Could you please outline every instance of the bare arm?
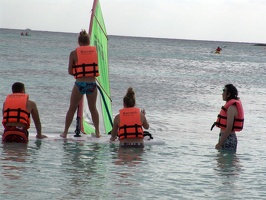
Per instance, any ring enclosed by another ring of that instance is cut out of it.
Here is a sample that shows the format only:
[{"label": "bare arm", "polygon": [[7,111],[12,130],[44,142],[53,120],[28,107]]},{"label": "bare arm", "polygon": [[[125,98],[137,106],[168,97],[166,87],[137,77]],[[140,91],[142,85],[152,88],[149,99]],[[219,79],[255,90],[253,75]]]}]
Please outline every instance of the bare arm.
[{"label": "bare arm", "polygon": [[143,128],[148,129],[149,129],[149,124],[145,116],[146,113],[144,109],[142,109],[140,115],[141,113],[141,120]]},{"label": "bare arm", "polygon": [[113,128],[112,128],[110,141],[114,141],[117,137],[118,130],[119,126],[118,123],[119,125],[119,115],[117,115],[114,120]]},{"label": "bare arm", "polygon": [[36,103],[32,101],[28,100],[28,105],[30,109],[29,109],[32,116],[32,118],[34,122],[36,129],[37,133],[36,137],[42,139],[40,138],[44,138],[47,136],[43,135],[42,136],[41,130],[42,132],[41,128],[42,129],[39,115]]},{"label": "bare arm", "polygon": [[76,55],[76,51],[73,51],[70,53],[69,60],[68,73],[71,75],[73,75],[72,67],[75,63],[76,58],[77,60]]},{"label": "bare arm", "polygon": [[35,103],[36,102],[30,102],[32,110],[31,108],[31,112],[32,118],[33,120],[36,128],[37,134],[37,136],[41,136],[41,124],[38,111],[37,107]]}]

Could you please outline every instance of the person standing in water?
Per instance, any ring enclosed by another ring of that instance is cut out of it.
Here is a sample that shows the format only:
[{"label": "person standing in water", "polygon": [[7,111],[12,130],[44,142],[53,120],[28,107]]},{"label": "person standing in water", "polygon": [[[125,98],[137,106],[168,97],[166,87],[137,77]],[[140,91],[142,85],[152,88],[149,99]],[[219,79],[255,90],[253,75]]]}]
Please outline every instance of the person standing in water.
[{"label": "person standing in water", "polygon": [[89,36],[85,30],[82,30],[79,35],[78,39],[79,47],[70,53],[69,62],[68,73],[75,77],[76,81],[73,87],[72,92],[70,99],[70,105],[68,111],[66,115],[64,132],[60,136],[66,139],[68,132],[68,130],[72,122],[75,113],[78,107],[78,105],[84,95],[86,95],[87,100],[89,109],[92,117],[93,125],[94,123],[96,137],[100,137],[99,124],[99,115],[98,111],[96,107],[97,93],[96,77],[100,75],[98,69],[98,58],[97,51],[95,46],[89,46],[90,41]]},{"label": "person standing in water", "polygon": [[219,141],[214,148],[219,149],[228,150],[232,150],[236,151],[237,147],[237,137],[235,133],[236,132],[238,132],[242,130],[244,125],[244,111],[239,97],[238,96],[238,92],[236,88],[233,84],[226,84],[223,90],[222,97],[224,101],[226,101],[225,105],[223,106],[222,107],[216,121],[213,125],[211,129],[212,130],[214,126],[220,127]]},{"label": "person standing in water", "polygon": [[135,93],[131,87],[129,87],[127,93],[123,99],[124,107],[124,108],[120,110],[118,115],[115,117],[112,131],[111,132],[111,136],[110,141],[115,141],[118,135],[118,137],[120,141],[120,146],[123,147],[144,147],[143,136],[144,138],[144,133],[143,128],[148,129],[149,129],[149,124],[145,116],[145,110],[140,110],[140,108],[135,107],[136,103],[135,97]]}]

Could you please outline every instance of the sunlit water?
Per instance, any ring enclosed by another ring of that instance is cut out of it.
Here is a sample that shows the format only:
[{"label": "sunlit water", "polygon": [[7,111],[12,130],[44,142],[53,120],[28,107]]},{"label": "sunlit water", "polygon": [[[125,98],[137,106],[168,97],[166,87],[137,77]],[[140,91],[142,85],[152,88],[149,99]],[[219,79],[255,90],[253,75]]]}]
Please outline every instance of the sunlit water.
[{"label": "sunlit water", "polygon": [[[146,146],[143,150],[131,149],[121,149],[110,144],[100,144],[53,141],[30,141],[28,145],[14,144],[0,144],[0,199],[165,199],[266,199],[266,175],[265,118],[266,102],[266,49],[252,44],[220,42],[121,37],[109,36],[110,81],[114,115],[118,112],[122,105],[122,99],[128,87],[132,86],[136,92],[137,105],[146,110],[153,136],[164,140],[167,144],[160,146]],[[77,34],[42,32],[33,31],[30,37],[20,36],[20,31],[0,29],[0,82],[0,102],[4,102],[5,96],[11,92],[11,85],[18,80],[25,83],[26,91],[38,105],[44,134],[59,133],[63,130],[65,117],[74,80],[67,72],[69,52],[77,46]],[[232,83],[237,86],[245,111],[245,128],[238,136],[238,149],[236,153],[220,152],[214,149],[218,139],[218,129],[209,130],[215,120],[220,108],[224,103],[221,98],[222,88],[226,83]],[[213,50],[218,46],[224,47],[220,55],[214,54]],[[75,131],[75,118],[69,131]],[[33,123],[30,132],[35,131]]]}]

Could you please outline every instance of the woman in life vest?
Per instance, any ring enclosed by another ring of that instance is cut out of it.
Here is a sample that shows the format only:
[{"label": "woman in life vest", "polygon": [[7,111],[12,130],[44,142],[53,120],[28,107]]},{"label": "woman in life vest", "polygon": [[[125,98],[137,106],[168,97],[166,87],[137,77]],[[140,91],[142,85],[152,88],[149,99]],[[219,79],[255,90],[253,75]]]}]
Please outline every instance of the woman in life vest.
[{"label": "woman in life vest", "polygon": [[135,93],[131,87],[129,87],[127,93],[124,97],[123,101],[124,105],[124,108],[120,110],[118,115],[115,116],[113,128],[111,132],[111,136],[110,141],[113,141],[118,137],[120,141],[120,146],[125,147],[142,147],[144,146],[143,137],[144,133],[143,128],[148,129],[149,129],[149,124],[145,116],[145,110],[140,110],[140,108],[135,107],[136,103],[135,97]]},{"label": "woman in life vest", "polygon": [[68,73],[73,76],[76,80],[72,90],[72,93],[70,99],[70,105],[68,111],[66,115],[64,132],[60,136],[66,139],[68,132],[68,130],[72,122],[74,115],[83,96],[85,94],[87,98],[88,104],[89,109],[92,117],[93,125],[94,123],[96,137],[100,137],[99,124],[99,116],[98,111],[96,107],[97,91],[96,81],[96,77],[99,76],[98,65],[98,58],[97,51],[95,46],[89,46],[90,41],[89,40],[89,36],[85,30],[82,30],[79,35],[78,39],[79,47],[70,53],[69,62]]},{"label": "woman in life vest", "polygon": [[238,96],[238,92],[236,88],[233,84],[226,84],[223,90],[222,97],[225,102],[226,100],[226,104],[222,107],[220,112],[215,123],[213,125],[211,129],[211,131],[214,126],[220,127],[220,131],[219,140],[215,148],[217,149],[232,150],[236,151],[237,147],[237,137],[235,133],[236,132],[238,132],[242,130],[244,125],[244,113],[243,109],[242,104],[239,97]]},{"label": "woman in life vest", "polygon": [[48,137],[41,134],[41,124],[36,103],[30,100],[29,99],[29,95],[25,93],[25,88],[23,83],[17,82],[12,85],[12,92],[14,93],[8,95],[3,105],[2,114],[3,112],[3,118],[2,123],[4,127],[4,132],[2,136],[2,142],[9,142],[28,143],[28,130],[30,127],[30,116],[31,114],[36,128],[37,133],[36,138],[42,139]]}]

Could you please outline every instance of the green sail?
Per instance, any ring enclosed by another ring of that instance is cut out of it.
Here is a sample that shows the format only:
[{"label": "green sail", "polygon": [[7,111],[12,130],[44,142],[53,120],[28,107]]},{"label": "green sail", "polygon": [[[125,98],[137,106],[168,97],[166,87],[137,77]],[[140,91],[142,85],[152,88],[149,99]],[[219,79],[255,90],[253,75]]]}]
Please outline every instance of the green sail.
[{"label": "green sail", "polygon": [[[107,133],[111,131],[112,127],[112,109],[110,91],[109,73],[108,56],[108,39],[105,25],[104,20],[101,9],[100,3],[98,0],[94,0],[91,16],[90,26],[89,30],[90,40],[90,45],[96,46],[98,54],[98,66],[100,75],[97,79],[98,94],[97,101],[97,108],[99,113],[100,123],[100,129],[101,133]],[[82,124],[81,128],[82,132],[88,134],[96,132],[92,123],[90,114],[85,96],[83,98],[83,109]]]}]

